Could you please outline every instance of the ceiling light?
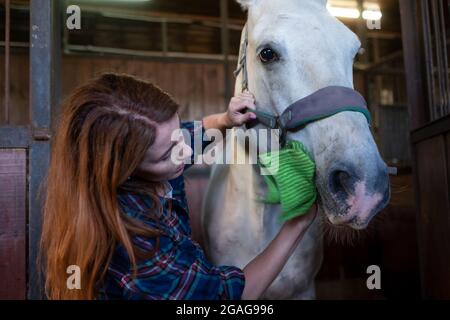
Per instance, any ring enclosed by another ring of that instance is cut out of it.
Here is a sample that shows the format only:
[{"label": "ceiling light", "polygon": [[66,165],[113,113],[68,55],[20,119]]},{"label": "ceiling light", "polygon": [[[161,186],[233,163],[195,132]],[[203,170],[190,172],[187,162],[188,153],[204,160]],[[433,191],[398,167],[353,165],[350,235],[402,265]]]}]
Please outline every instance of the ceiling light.
[{"label": "ceiling light", "polygon": [[[327,8],[332,15],[337,17],[355,19],[360,18],[361,14],[360,10],[358,8],[358,2],[354,0],[328,0]],[[382,16],[379,4],[375,2],[363,1],[363,10],[362,15],[363,19],[368,20],[380,20]]]}]

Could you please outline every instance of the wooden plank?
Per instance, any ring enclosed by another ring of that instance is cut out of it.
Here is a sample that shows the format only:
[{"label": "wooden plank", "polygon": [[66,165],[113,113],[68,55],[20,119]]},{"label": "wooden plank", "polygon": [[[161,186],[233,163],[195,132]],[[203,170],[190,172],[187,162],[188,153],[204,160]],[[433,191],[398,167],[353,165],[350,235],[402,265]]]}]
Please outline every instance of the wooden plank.
[{"label": "wooden plank", "polygon": [[379,106],[379,129],[378,134],[380,139],[383,159],[391,163],[400,164],[410,164],[411,161],[410,156],[409,127],[408,110],[405,108],[389,107]]},{"label": "wooden plank", "polygon": [[0,149],[0,278],[2,279],[0,287],[0,299],[25,299],[26,295],[26,174],[27,170],[26,165],[26,149]]},{"label": "wooden plank", "polygon": [[[29,95],[28,88],[29,72],[28,74],[29,66],[29,62],[28,55],[20,53],[11,55],[10,60],[10,76],[9,78],[10,82],[9,86],[10,90],[9,109],[9,123],[12,125],[27,125],[29,122]],[[5,95],[0,93],[0,119],[0,124],[5,123],[4,115]],[[5,71],[4,65],[0,63],[0,87],[5,87],[4,79],[3,75]],[[0,62],[4,59],[4,54],[0,54]]]},{"label": "wooden plank", "polygon": [[433,299],[450,299],[450,277],[449,273],[450,259],[450,229],[449,220],[450,204],[449,193],[450,187],[449,185],[446,152],[445,137],[442,135],[424,141],[417,144],[416,148],[417,170],[417,178],[419,187],[420,207],[420,212],[418,218],[419,240],[419,246],[422,269],[422,278],[424,298]]},{"label": "wooden plank", "polygon": [[[118,72],[127,73],[154,83],[172,95],[180,105],[180,114],[183,120],[189,120],[200,119],[204,116],[212,113],[223,112],[226,108],[224,95],[225,95],[224,72],[222,64],[218,63],[210,63],[158,62],[139,59],[129,60],[121,58],[106,57],[102,59],[90,57],[79,57],[70,56],[64,57],[63,74],[76,76],[63,77],[63,94],[66,98],[73,89],[90,79],[104,72]],[[234,67],[229,70],[231,76]]]},{"label": "wooden plank", "polygon": [[426,109],[425,98],[424,96],[425,88],[423,81],[424,77],[423,53],[419,35],[421,31],[419,28],[417,2],[408,0],[400,0],[400,9],[402,29],[403,50],[405,65],[407,91],[408,93],[408,104],[410,119],[410,123],[411,129],[416,129],[425,124],[429,119]]},{"label": "wooden plank", "polygon": [[444,134],[449,131],[450,125],[450,115],[445,116],[439,119],[429,123],[411,132],[411,137],[413,144],[433,137],[434,136]]},{"label": "wooden plank", "polygon": [[[450,198],[450,128],[449,131],[446,135],[446,149],[447,167],[447,180],[449,187],[447,192]],[[447,211],[448,229],[450,233],[450,211]],[[450,202],[449,205],[450,207]]]},{"label": "wooden plank", "polygon": [[[180,96],[177,97],[183,110],[180,114],[183,120],[194,120],[195,115],[192,115],[192,110],[198,107],[198,105],[194,98],[193,92],[196,84],[192,80],[192,75],[191,78],[185,77],[180,77],[179,81],[179,85],[181,89],[180,92]],[[183,72],[193,75],[198,65],[188,64],[183,64]]]},{"label": "wooden plank", "polygon": [[204,65],[203,82],[204,110],[204,114],[207,115],[226,111],[225,102],[225,98],[226,90],[224,82],[224,70],[222,66],[218,65],[209,65]]}]

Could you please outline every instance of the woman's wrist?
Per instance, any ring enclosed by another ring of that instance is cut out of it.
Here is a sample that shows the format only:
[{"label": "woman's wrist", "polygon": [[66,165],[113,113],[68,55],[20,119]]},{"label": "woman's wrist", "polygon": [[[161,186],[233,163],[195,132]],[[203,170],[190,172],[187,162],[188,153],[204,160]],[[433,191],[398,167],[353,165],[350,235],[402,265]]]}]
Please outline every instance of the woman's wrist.
[{"label": "woman's wrist", "polygon": [[233,127],[234,125],[228,113],[229,112],[224,112],[219,115],[220,120],[219,121],[221,125],[224,129],[228,129]]},{"label": "woman's wrist", "polygon": [[217,129],[223,132],[227,129],[233,127],[233,126],[232,122],[227,113],[228,112],[223,112],[225,113],[220,113],[207,116],[202,119],[203,126],[205,130],[212,129]]},{"label": "woman's wrist", "polygon": [[316,204],[313,204],[313,205],[307,213],[301,216],[292,219],[286,222],[284,226],[285,227],[291,232],[299,234],[299,235],[306,231],[314,220],[317,215],[317,211],[318,209]]}]

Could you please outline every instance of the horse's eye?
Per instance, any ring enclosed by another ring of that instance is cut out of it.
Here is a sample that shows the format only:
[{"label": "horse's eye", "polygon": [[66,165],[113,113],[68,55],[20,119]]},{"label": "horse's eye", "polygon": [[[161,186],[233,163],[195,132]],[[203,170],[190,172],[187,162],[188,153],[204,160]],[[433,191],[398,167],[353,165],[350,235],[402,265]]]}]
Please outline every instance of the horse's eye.
[{"label": "horse's eye", "polygon": [[264,48],[259,55],[260,59],[263,63],[268,63],[278,60],[278,56],[276,52],[273,49],[269,48]]}]

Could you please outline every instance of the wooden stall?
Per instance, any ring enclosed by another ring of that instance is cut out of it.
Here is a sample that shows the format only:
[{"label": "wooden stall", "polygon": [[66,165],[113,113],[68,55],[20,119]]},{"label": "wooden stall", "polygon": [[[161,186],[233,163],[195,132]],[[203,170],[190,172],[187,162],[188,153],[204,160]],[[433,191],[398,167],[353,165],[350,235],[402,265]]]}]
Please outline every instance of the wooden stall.
[{"label": "wooden stall", "polygon": [[450,20],[448,2],[443,0],[421,1],[400,0],[406,73],[412,149],[414,164],[417,216],[417,223],[422,291],[422,297],[429,299],[450,299],[450,137],[450,93],[449,82],[448,31]]}]

